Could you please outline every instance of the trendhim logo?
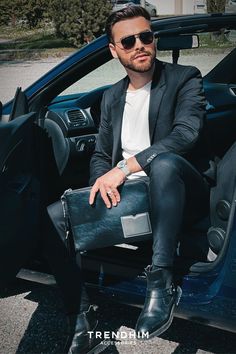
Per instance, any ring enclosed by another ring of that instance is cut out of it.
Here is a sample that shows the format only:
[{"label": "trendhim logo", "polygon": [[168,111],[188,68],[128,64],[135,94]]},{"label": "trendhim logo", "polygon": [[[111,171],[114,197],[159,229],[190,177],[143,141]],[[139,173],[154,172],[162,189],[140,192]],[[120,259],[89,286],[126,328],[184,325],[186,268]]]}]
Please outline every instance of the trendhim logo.
[{"label": "trendhim logo", "polygon": [[112,340],[123,339],[148,339],[149,337],[149,332],[140,332],[130,331],[128,332],[124,331],[120,331],[116,332],[112,331],[113,332],[107,331],[102,332],[100,331],[88,331],[89,338],[91,339],[94,334],[95,336],[95,338]]}]

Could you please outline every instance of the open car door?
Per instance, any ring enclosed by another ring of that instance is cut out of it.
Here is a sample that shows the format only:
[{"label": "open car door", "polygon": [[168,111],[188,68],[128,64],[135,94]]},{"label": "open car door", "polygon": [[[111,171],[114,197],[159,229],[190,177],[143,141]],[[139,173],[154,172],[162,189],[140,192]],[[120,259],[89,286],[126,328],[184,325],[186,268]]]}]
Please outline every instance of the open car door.
[{"label": "open car door", "polygon": [[13,279],[19,270],[31,254],[37,243],[37,236],[33,237],[37,224],[37,205],[38,201],[37,194],[37,183],[34,174],[34,150],[33,146],[34,138],[33,136],[34,128],[35,113],[28,113],[8,122],[0,122],[0,286],[4,286],[9,280]]}]

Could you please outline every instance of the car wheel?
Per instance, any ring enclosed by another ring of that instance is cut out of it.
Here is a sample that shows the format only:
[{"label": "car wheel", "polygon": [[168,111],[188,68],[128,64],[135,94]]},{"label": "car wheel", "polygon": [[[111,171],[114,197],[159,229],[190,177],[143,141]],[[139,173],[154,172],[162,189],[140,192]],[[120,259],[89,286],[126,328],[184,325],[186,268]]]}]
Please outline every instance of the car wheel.
[{"label": "car wheel", "polygon": [[152,10],[151,11],[151,15],[152,17],[156,17],[156,10],[154,9]]}]

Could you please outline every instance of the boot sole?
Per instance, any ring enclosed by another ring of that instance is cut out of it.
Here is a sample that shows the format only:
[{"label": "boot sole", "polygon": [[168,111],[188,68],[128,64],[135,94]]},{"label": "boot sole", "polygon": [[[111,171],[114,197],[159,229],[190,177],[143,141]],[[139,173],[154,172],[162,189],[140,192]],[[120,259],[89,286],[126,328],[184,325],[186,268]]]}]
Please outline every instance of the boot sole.
[{"label": "boot sole", "polygon": [[180,299],[182,295],[182,290],[178,285],[177,290],[177,294],[175,302],[172,307],[169,319],[168,320],[163,326],[159,328],[154,332],[151,334],[150,334],[148,338],[139,338],[142,340],[147,340],[154,337],[159,336],[163,333],[171,326],[173,319],[174,315],[173,314],[175,306],[175,305],[178,306]]}]

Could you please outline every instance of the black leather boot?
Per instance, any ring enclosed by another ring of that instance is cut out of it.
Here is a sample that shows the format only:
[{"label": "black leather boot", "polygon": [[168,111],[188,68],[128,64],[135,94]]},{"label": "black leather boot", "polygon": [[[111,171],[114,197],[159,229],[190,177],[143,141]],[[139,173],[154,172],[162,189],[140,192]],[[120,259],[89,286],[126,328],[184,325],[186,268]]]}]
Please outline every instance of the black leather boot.
[{"label": "black leather boot", "polygon": [[70,322],[70,326],[72,334],[70,338],[69,343],[67,347],[68,354],[89,354],[87,353],[95,354],[99,353],[104,347],[101,342],[101,338],[100,340],[96,338],[96,332],[95,334],[97,328],[98,322],[96,318],[96,306],[90,305],[89,309],[83,312],[78,315],[70,316],[69,320]]},{"label": "black leather boot", "polygon": [[[136,325],[136,329],[137,337],[141,339],[148,339],[154,336],[158,336],[168,329],[172,322],[173,318],[173,312],[176,304],[178,305],[182,292],[181,288],[174,285],[173,280],[172,272],[168,269],[162,268],[158,268],[152,271],[150,266],[145,269],[147,278],[147,288],[146,297],[143,309],[139,317]],[[144,336],[140,336],[142,332],[150,333],[148,337]]]}]

